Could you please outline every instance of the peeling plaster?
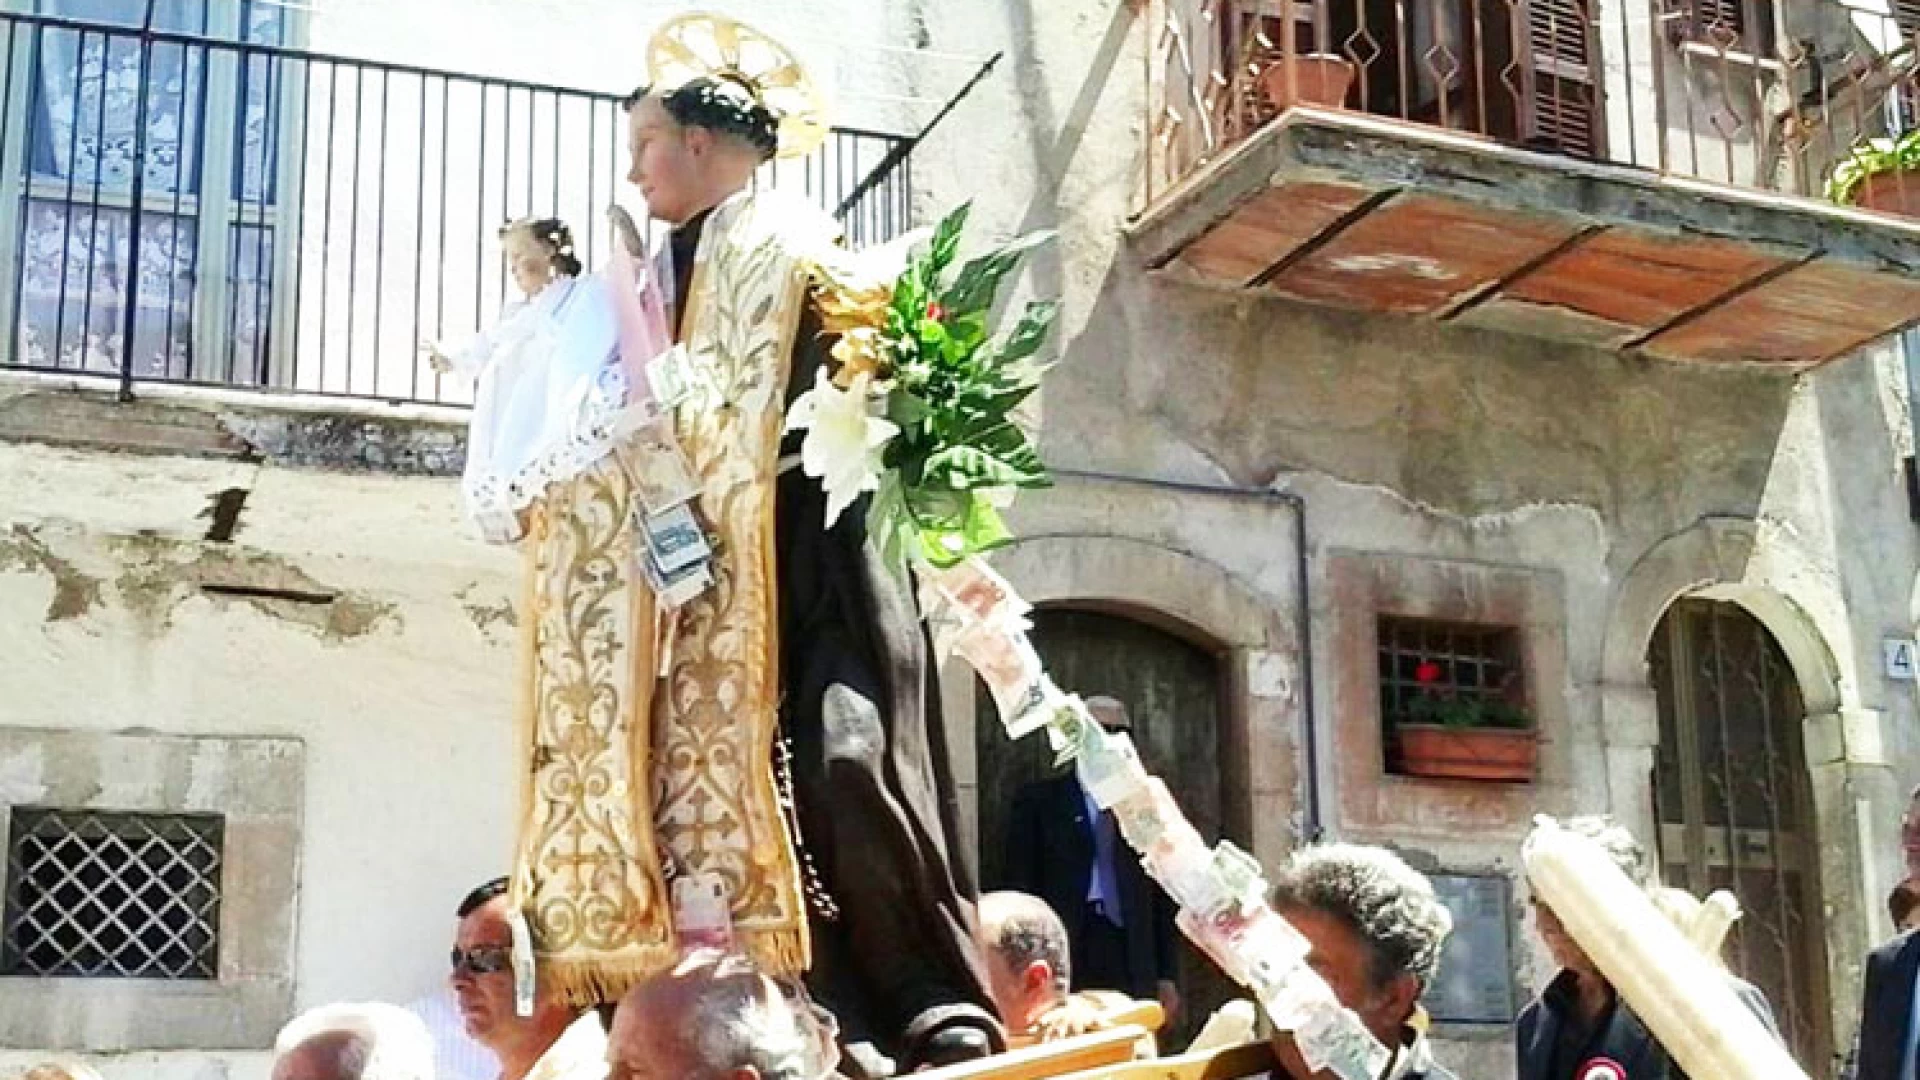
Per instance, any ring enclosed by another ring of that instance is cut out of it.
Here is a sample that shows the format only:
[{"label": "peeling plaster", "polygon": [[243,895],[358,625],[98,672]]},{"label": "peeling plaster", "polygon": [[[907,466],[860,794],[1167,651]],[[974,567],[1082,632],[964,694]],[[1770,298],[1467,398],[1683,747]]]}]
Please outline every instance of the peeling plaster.
[{"label": "peeling plaster", "polygon": [[15,524],[9,533],[0,534],[0,571],[16,570],[44,572],[53,578],[54,592],[44,617],[46,622],[59,622],[78,618],[87,614],[102,600],[102,581],[79,571],[72,563],[54,554],[41,539],[37,528],[24,524]]},{"label": "peeling plaster", "polygon": [[[221,606],[242,603],[276,620],[304,626],[332,642],[364,637],[401,620],[397,607],[389,602],[328,587],[283,558],[224,545],[209,545],[150,535],[125,535],[106,538],[105,545],[120,569],[111,582],[112,595],[155,635],[168,629],[179,606],[199,596]],[[105,580],[82,572],[51,549],[37,527],[17,523],[10,532],[0,534],[0,569],[46,573],[56,586],[45,617],[49,623],[86,617],[108,599]]]}]

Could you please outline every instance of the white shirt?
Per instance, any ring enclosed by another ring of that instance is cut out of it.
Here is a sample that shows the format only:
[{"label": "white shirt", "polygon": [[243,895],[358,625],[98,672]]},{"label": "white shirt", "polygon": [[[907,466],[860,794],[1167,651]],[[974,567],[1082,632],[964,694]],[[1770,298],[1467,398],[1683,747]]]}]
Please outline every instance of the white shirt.
[{"label": "white shirt", "polygon": [[597,1012],[590,1008],[575,1021],[535,1064],[527,1075],[526,1080],[604,1080],[609,1070],[607,1058],[608,1040]]}]

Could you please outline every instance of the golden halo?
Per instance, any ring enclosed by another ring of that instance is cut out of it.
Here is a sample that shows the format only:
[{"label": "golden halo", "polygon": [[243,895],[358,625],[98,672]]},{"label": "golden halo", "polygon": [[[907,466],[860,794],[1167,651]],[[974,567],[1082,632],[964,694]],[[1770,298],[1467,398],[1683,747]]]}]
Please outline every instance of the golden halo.
[{"label": "golden halo", "polygon": [[743,23],[720,14],[697,12],[673,18],[657,30],[647,48],[649,83],[664,92],[701,77],[730,78],[752,87],[760,100],[779,120],[777,157],[802,157],[817,148],[830,133],[824,96],[788,49]]}]

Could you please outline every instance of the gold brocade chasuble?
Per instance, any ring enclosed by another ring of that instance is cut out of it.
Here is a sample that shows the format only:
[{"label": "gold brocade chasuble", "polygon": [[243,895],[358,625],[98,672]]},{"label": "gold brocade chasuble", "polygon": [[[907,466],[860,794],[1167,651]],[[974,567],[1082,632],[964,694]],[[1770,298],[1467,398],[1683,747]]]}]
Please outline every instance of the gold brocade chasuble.
[{"label": "gold brocade chasuble", "polygon": [[716,584],[675,612],[659,611],[636,559],[633,443],[625,445],[583,475],[552,487],[536,505],[526,547],[528,578],[523,634],[524,809],[510,899],[529,921],[540,975],[577,1004],[616,1000],[626,988],[673,963],[679,955],[667,872],[717,874],[729,890],[735,944],[773,972],[797,976],[809,965],[809,940],[798,863],[773,772],[780,690],[774,500],[789,364],[814,252],[831,242],[835,226],[820,210],[772,193],[736,196],[715,209],[702,231],[683,318],[691,391],[672,411],[677,438],[701,485],[697,505],[714,541]]}]

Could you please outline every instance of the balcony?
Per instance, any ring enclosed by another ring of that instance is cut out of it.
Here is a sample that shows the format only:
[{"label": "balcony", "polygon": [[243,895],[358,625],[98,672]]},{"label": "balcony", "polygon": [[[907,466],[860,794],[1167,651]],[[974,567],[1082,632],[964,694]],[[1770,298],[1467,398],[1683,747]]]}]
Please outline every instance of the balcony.
[{"label": "balcony", "polygon": [[[496,319],[510,289],[494,240],[501,222],[533,213],[571,223],[586,266],[598,267],[610,244],[605,208],[616,199],[638,207],[628,184],[625,116],[616,95],[336,57],[297,49],[290,5],[242,1],[239,34],[210,36],[205,21],[145,28],[0,12],[0,325],[0,368],[103,375],[122,383],[173,382],[402,401],[463,403],[469,388],[435,376],[418,355],[422,338],[455,340]],[[841,128],[808,160],[770,164],[760,182],[804,193],[837,214],[856,246],[887,240],[909,227],[911,202],[903,139]],[[190,4],[161,6],[161,12],[201,12]]]},{"label": "balcony", "polygon": [[1829,172],[1860,138],[1910,126],[1916,114],[1915,44],[1920,6],[1894,0],[1896,11],[1878,16],[1829,0],[1387,0],[1165,0],[1149,96],[1147,206],[1129,229],[1137,254],[1154,271],[1203,284],[1327,305],[1490,327],[1683,362],[1754,363],[1796,372],[1845,355],[1920,318],[1920,222],[1820,200]]}]

